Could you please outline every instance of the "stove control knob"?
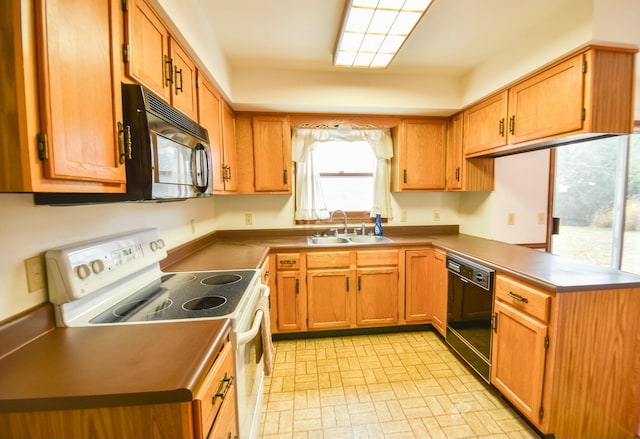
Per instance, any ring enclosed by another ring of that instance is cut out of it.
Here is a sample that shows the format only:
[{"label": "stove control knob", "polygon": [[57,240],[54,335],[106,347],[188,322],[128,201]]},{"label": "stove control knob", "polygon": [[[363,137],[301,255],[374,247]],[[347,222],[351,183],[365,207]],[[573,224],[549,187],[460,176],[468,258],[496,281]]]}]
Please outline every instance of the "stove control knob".
[{"label": "stove control knob", "polygon": [[98,259],[91,262],[91,268],[94,273],[98,274],[102,272],[105,268],[105,265],[103,261],[99,259]]},{"label": "stove control knob", "polygon": [[163,239],[157,239],[159,240],[151,241],[150,243],[150,247],[153,252],[154,252],[165,247],[165,243]]},{"label": "stove control knob", "polygon": [[86,264],[81,264],[83,265],[75,266],[74,270],[77,276],[82,280],[86,279],[87,278],[91,275],[91,268]]}]

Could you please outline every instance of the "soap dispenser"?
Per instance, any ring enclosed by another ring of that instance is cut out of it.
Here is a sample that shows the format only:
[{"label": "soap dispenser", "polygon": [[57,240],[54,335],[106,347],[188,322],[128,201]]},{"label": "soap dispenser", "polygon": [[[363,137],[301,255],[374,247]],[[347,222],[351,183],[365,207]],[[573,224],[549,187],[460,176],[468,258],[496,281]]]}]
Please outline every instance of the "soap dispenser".
[{"label": "soap dispenser", "polygon": [[381,216],[380,214],[376,214],[375,224],[374,229],[374,235],[377,236],[381,236],[383,235],[383,231],[381,221]]}]

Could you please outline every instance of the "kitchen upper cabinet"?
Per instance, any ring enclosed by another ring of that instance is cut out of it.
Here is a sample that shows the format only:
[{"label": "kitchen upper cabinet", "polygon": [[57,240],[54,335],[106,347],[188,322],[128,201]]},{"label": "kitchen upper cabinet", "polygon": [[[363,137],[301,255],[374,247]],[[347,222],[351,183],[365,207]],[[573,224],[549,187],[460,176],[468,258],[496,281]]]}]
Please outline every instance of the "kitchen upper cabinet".
[{"label": "kitchen upper cabinet", "polygon": [[291,133],[288,116],[254,116],[252,125],[253,133],[253,152],[254,186],[255,192],[281,193],[291,193]]},{"label": "kitchen upper cabinet", "polygon": [[392,131],[394,147],[394,156],[391,161],[391,184],[393,192],[405,191],[444,190],[446,185],[445,175],[447,119],[433,118],[420,118],[418,119],[403,119]]},{"label": "kitchen upper cabinet", "polygon": [[125,59],[125,71],[128,76],[135,79],[164,98],[167,102],[171,101],[173,73],[169,49],[169,32],[165,25],[145,0],[129,0],[125,15],[127,19],[126,24],[127,54],[128,58]]},{"label": "kitchen upper cabinet", "polygon": [[464,111],[464,149],[467,157],[482,156],[497,156],[532,150],[537,148],[597,137],[609,134],[631,133],[633,121],[634,58],[636,50],[595,46],[589,46],[542,69]]},{"label": "kitchen upper cabinet", "polygon": [[275,255],[276,265],[276,292],[277,312],[276,329],[272,332],[298,332],[306,330],[306,290],[304,282],[304,257],[299,253],[279,253]]},{"label": "kitchen upper cabinet", "polygon": [[490,158],[480,158],[466,159],[464,153],[463,141],[464,113],[458,113],[449,120],[448,130],[446,164],[446,191],[492,191],[494,188],[494,159]]},{"label": "kitchen upper cabinet", "polygon": [[340,329],[350,327],[352,323],[353,307],[353,299],[355,292],[355,273],[351,268],[351,252],[321,252],[307,253],[307,301],[308,305],[307,316],[308,329],[312,330],[329,329]]},{"label": "kitchen upper cabinet", "polygon": [[178,42],[171,34],[167,26],[158,16],[150,5],[144,0],[130,0],[127,4],[125,19],[126,26],[125,31],[125,71],[127,75],[150,89],[193,120],[197,120],[198,114],[196,92],[197,68],[194,62]]},{"label": "kitchen upper cabinet", "polygon": [[230,192],[235,192],[238,190],[239,180],[237,153],[235,115],[232,109],[226,101],[222,101],[222,127],[223,163],[223,170],[224,190]]},{"label": "kitchen upper cabinet", "polygon": [[508,93],[506,90],[488,98],[464,111],[463,134],[463,146],[465,154],[469,156],[506,145],[507,141],[507,97]]},{"label": "kitchen upper cabinet", "polygon": [[175,39],[170,39],[170,48],[171,58],[173,62],[173,88],[172,105],[177,109],[181,111],[193,120],[198,120],[196,91],[197,73],[196,65],[183,48],[179,45]]},{"label": "kitchen upper cabinet", "polygon": [[[120,142],[122,110],[119,67],[120,15],[118,1],[78,2],[69,0],[34,2],[10,1],[0,23],[4,37],[0,44],[9,67],[0,78],[3,95],[3,116],[0,120],[0,190],[6,192],[126,192],[126,182],[124,141]],[[77,90],[82,90],[81,99]]]},{"label": "kitchen upper cabinet", "polygon": [[232,110],[221,97],[216,88],[205,77],[200,77],[198,91],[198,119],[200,124],[207,129],[209,136],[209,143],[212,151],[213,181],[213,187],[214,193],[222,193],[233,192],[237,190],[237,176],[235,130],[234,115]]}]

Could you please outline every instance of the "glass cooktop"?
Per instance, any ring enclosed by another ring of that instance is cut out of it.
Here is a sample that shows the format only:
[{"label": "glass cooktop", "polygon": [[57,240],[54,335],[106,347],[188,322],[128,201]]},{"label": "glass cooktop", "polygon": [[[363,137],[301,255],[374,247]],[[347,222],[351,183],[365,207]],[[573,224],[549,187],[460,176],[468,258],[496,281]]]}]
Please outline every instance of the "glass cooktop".
[{"label": "glass cooktop", "polygon": [[184,273],[167,273],[151,284],[128,297],[91,319],[89,323],[96,324],[153,321],[198,318],[219,318],[234,312],[244,293],[247,289],[256,274],[256,270],[237,270],[235,271],[192,272]]}]

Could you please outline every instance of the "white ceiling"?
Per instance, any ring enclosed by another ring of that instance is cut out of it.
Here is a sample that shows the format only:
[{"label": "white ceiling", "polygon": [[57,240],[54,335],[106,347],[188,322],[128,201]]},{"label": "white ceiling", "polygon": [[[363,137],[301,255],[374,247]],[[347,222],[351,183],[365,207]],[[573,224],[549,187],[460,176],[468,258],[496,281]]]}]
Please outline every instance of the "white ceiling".
[{"label": "white ceiling", "polygon": [[[640,45],[640,30],[634,17],[640,9],[639,0],[435,0],[389,67],[383,70],[350,69],[332,66],[333,51],[346,0],[183,0],[151,0],[160,3],[205,60],[205,64],[235,110],[268,111],[448,115],[557,57],[569,52],[592,39]],[[636,101],[636,114],[640,117],[640,106]]]},{"label": "white ceiling", "polygon": [[[220,47],[231,67],[253,67],[321,71],[343,69],[332,66],[332,56],[336,38],[341,22],[345,0],[211,0],[201,3],[202,12],[208,16]],[[459,76],[465,74],[510,41],[526,35],[528,29],[536,27],[565,4],[568,0],[435,0],[412,34],[387,70],[389,74],[423,73]]]}]

